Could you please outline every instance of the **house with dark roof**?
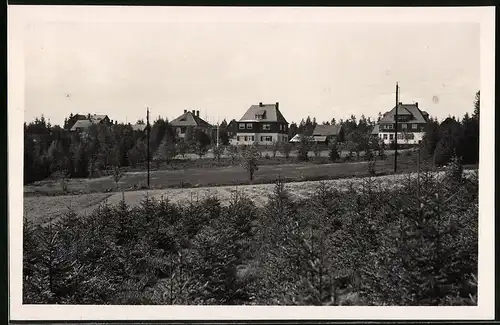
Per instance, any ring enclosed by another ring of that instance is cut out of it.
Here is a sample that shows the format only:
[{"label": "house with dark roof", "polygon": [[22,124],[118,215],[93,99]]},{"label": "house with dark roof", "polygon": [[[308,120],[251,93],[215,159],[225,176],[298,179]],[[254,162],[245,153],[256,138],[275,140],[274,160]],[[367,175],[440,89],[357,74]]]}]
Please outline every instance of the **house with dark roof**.
[{"label": "house with dark roof", "polygon": [[396,120],[395,120],[397,108],[397,144],[420,144],[424,135],[424,130],[429,118],[429,114],[419,108],[418,103],[410,104],[404,104],[400,102],[399,104],[390,111],[385,113],[376,127],[372,130],[372,134],[376,133],[379,138],[383,140],[386,145],[394,142]]},{"label": "house with dark roof", "polygon": [[312,135],[314,142],[319,143],[323,143],[327,144],[332,141],[343,141],[343,130],[342,125],[316,125]]},{"label": "house with dark roof", "polygon": [[269,145],[275,142],[288,142],[288,123],[282,114],[279,109],[279,101],[274,104],[264,104],[261,102],[257,105],[251,105],[238,122],[238,127],[236,137],[236,144],[240,145],[247,144],[258,144]]},{"label": "house with dark roof", "polygon": [[184,110],[183,114],[170,122],[170,124],[173,128],[179,138],[184,138],[188,127],[192,127],[194,129],[198,129],[210,135],[211,135],[213,128],[208,122],[199,117],[199,111],[191,110],[193,111]]},{"label": "house with dark roof", "polygon": [[71,126],[70,131],[82,132],[87,130],[90,126],[96,124],[100,124],[111,125],[111,121],[107,115],[88,114],[87,116],[79,114],[73,115],[73,119],[76,120],[72,127]]}]

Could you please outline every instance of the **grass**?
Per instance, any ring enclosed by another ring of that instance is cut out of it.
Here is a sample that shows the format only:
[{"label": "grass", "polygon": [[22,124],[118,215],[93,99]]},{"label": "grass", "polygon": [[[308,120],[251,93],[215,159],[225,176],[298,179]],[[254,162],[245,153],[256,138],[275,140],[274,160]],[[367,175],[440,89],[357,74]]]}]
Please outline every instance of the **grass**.
[{"label": "grass", "polygon": [[[322,163],[314,163],[314,157],[312,162],[302,163],[279,163],[265,165],[261,163],[269,159],[262,158],[259,162],[259,169],[255,174],[254,182],[249,181],[247,172],[241,165],[205,168],[198,167],[173,170],[153,170],[150,174],[150,189],[183,188],[234,185],[261,184],[272,183],[278,176],[289,182],[306,181],[329,180],[350,177],[359,177],[367,175],[367,162],[327,163],[325,158],[318,158]],[[118,190],[112,176],[90,179],[72,179],[68,181],[68,194],[77,194],[120,191],[133,191],[147,188],[147,173],[142,170],[126,172],[120,181]],[[23,187],[25,196],[50,195],[59,195],[63,194],[60,184],[53,180],[47,180]],[[416,156],[401,155],[398,159],[398,172],[402,173],[416,171]],[[377,175],[384,175],[393,173],[393,157],[385,160],[378,160],[375,167]]]},{"label": "grass", "polygon": [[[217,196],[223,204],[228,204],[236,191],[242,193],[254,201],[256,205],[261,206],[266,205],[269,194],[274,190],[274,184],[258,184],[237,186],[226,186],[191,188],[177,188],[150,190],[129,191],[121,193],[100,193],[76,195],[24,197],[24,211],[28,220],[36,224],[44,224],[50,216],[59,216],[71,209],[80,215],[85,215],[90,213],[104,202],[112,205],[117,204],[123,199],[131,206],[137,205],[146,197],[159,199],[163,197],[174,203],[186,203],[192,201],[198,201],[211,196]],[[293,197],[300,199],[305,198],[318,187],[319,181],[305,181],[301,182],[291,182],[287,184]],[[384,188],[392,188],[400,185],[409,175],[389,175],[374,177],[375,182]],[[365,177],[342,179],[323,181],[337,190],[347,190],[351,185],[356,187],[364,182]],[[410,175],[414,177],[415,173]]]}]

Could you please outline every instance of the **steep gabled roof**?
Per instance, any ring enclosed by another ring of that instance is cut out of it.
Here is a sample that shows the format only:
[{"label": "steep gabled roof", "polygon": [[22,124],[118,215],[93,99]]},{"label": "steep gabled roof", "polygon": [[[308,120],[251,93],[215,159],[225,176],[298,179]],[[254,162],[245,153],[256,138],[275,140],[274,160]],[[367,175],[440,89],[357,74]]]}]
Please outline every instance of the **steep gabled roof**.
[{"label": "steep gabled roof", "polygon": [[316,126],[313,132],[313,136],[330,136],[335,135],[335,136],[339,134],[341,130],[341,125],[316,125]]},{"label": "steep gabled roof", "polygon": [[[418,108],[418,104],[399,104],[398,107],[398,115],[410,115],[413,117],[408,121],[404,123],[426,123],[428,114],[423,114],[423,112]],[[396,110],[396,106],[389,111],[390,112],[385,113],[380,122],[383,123],[394,123],[394,118]]]},{"label": "steep gabled roof", "polygon": [[90,127],[93,123],[87,119],[83,120],[77,120],[70,130],[73,131],[74,131],[78,128],[86,128]]},{"label": "steep gabled roof", "polygon": [[210,128],[211,126],[209,123],[189,111],[188,111],[183,114],[170,122],[171,125],[176,127],[185,126],[201,127]]},{"label": "steep gabled roof", "polygon": [[[280,111],[276,104],[263,104],[262,106],[258,105],[252,105],[245,113],[239,121],[240,122],[277,122],[288,123]],[[263,119],[256,119],[256,115],[263,115]]]}]

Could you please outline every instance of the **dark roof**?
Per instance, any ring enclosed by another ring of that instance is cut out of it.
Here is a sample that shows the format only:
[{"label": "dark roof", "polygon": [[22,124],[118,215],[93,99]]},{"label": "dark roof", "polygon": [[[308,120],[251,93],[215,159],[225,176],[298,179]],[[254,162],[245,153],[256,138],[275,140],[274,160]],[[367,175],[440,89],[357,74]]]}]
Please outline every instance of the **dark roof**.
[{"label": "dark roof", "polygon": [[314,128],[313,135],[316,136],[324,136],[337,135],[339,134],[341,129],[341,125],[316,125],[315,130]]},{"label": "dark roof", "polygon": [[373,135],[378,135],[379,133],[379,124],[378,124],[374,126],[371,133]]},{"label": "dark roof", "polygon": [[204,127],[208,128],[212,126],[207,122],[189,111],[188,111],[183,114],[177,118],[171,121],[170,124],[177,127],[182,126]]},{"label": "dark roof", "polygon": [[[428,114],[426,115],[418,108],[418,104],[399,104],[398,107],[398,115],[406,115],[411,114],[413,118],[405,123],[426,123]],[[390,110],[392,111],[386,112],[380,121],[380,123],[394,123],[394,117],[396,110],[396,106]]]},{"label": "dark roof", "polygon": [[[252,105],[245,113],[238,122],[277,122],[288,123],[280,111],[276,104],[263,104],[262,106],[258,105]],[[256,119],[256,115],[262,115],[265,113],[264,117],[261,119]]]},{"label": "dark roof", "polygon": [[89,127],[89,126],[93,124],[92,122],[87,119],[83,120],[77,120],[70,130],[73,131],[74,131],[78,128],[85,128],[85,129]]}]

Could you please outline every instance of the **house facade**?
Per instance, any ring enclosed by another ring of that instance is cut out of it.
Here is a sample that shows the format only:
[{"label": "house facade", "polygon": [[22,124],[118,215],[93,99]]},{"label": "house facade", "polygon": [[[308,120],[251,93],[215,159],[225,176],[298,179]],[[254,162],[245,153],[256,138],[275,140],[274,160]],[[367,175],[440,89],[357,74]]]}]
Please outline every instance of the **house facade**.
[{"label": "house facade", "polygon": [[254,144],[269,145],[275,142],[283,143],[284,142],[288,142],[288,123],[282,114],[279,109],[279,101],[274,104],[263,104],[262,102],[257,105],[252,105],[237,123],[238,128],[237,128],[235,145],[247,145]]},{"label": "house facade", "polygon": [[400,103],[390,111],[385,113],[378,124],[372,132],[372,136],[376,134],[385,144],[392,144],[395,140],[395,132],[396,122],[395,120],[397,108],[397,144],[409,144],[411,145],[420,144],[424,135],[424,130],[429,118],[429,114],[419,108],[418,103],[410,104]]},{"label": "house facade", "polygon": [[187,129],[190,127],[196,130],[197,129],[201,130],[207,134],[211,135],[213,128],[209,123],[199,117],[199,111],[191,110],[193,111],[184,110],[183,114],[170,122],[170,124],[176,133],[177,137],[182,139],[185,137]]}]

